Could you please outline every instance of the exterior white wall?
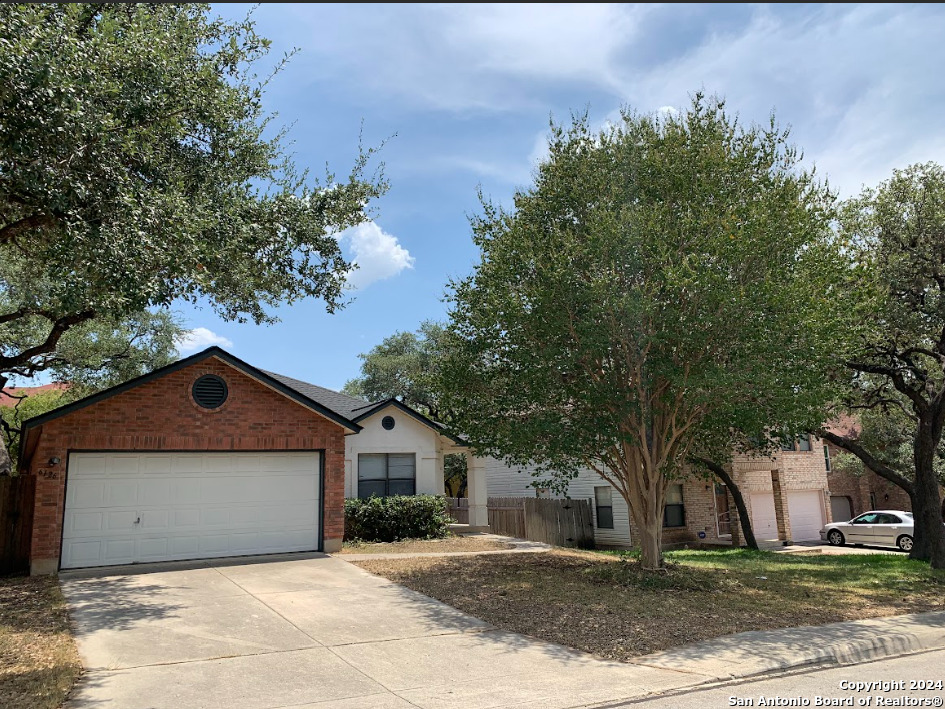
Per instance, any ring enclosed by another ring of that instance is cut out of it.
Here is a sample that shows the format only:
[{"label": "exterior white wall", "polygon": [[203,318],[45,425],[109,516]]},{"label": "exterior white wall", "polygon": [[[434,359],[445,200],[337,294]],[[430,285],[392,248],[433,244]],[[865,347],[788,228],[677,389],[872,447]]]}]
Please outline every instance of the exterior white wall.
[{"label": "exterior white wall", "polygon": [[[614,529],[601,529],[597,527],[594,486],[610,486],[591,469],[582,469],[576,478],[569,482],[568,493],[571,498],[589,500],[593,511],[595,531],[595,541],[599,546],[630,547],[630,516],[626,502],[616,489],[612,489]],[[485,464],[489,497],[537,497],[537,491],[533,484],[538,479],[532,476],[533,467],[527,466],[508,466],[502,461],[486,457]]]},{"label": "exterior white wall", "polygon": [[[362,453],[414,453],[416,457],[416,494],[444,494],[443,457],[439,433],[393,406],[387,406],[358,423],[364,428],[360,433],[345,436],[345,497],[357,497],[358,484],[357,469],[358,455]],[[393,430],[385,430],[380,423],[385,416],[391,416],[395,422]]]}]

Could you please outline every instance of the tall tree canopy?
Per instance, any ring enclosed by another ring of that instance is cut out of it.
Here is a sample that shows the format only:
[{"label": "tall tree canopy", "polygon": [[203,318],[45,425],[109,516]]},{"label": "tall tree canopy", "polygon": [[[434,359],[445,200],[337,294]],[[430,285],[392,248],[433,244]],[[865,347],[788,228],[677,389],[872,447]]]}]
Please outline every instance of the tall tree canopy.
[{"label": "tall tree canopy", "polygon": [[833,197],[809,172],[801,168],[799,154],[778,127],[744,127],[726,113],[722,102],[697,95],[687,112],[659,117],[624,112],[620,121],[600,132],[591,131],[585,118],[552,130],[548,157],[537,169],[534,187],[517,193],[510,212],[484,201],[482,214],[472,220],[473,237],[483,254],[471,277],[452,283],[448,355],[443,370],[444,403],[457,414],[457,426],[479,450],[519,464],[535,463],[540,473],[564,484],[581,465],[594,469],[625,498],[635,522],[645,568],[661,566],[662,513],[667,483],[681,472],[704,424],[774,390],[791,393],[801,405],[819,408],[830,395],[826,372],[846,328],[832,291],[844,267],[832,239]]},{"label": "tall tree canopy", "polygon": [[[343,391],[350,395],[373,401],[389,398],[396,398],[438,422],[449,424],[453,421],[450,412],[442,407],[439,386],[439,370],[444,357],[445,330],[442,324],[429,320],[422,322],[417,332],[396,332],[362,355],[361,376],[346,382]],[[456,497],[465,497],[467,492],[468,462],[463,454],[449,454],[444,459],[444,474],[447,493]]]},{"label": "tall tree canopy", "polygon": [[284,147],[284,133],[274,130],[262,106],[264,85],[253,69],[268,52],[269,41],[257,35],[250,20],[234,23],[212,18],[207,4],[0,4],[0,258],[0,386],[11,374],[40,372],[67,332],[96,319],[115,323],[179,300],[207,303],[226,319],[272,321],[267,307],[308,297],[322,298],[330,312],[341,305],[346,264],[335,237],[338,231],[366,220],[366,205],[386,189],[382,176],[363,177],[370,152],[361,152],[347,178],[314,180],[294,166]]},{"label": "tall tree canopy", "polygon": [[827,439],[861,458],[868,467],[901,486],[911,495],[916,531],[912,557],[930,560],[934,568],[945,568],[945,529],[942,524],[937,464],[945,423],[945,169],[931,162],[895,171],[892,178],[845,204],[841,220],[843,233],[854,255],[866,266],[874,298],[866,303],[868,328],[856,352],[845,361],[852,375],[848,403],[852,408],[895,412],[888,426],[910,432],[912,471],[897,470],[896,458],[875,445],[888,435],[860,442],[856,436],[824,432]]},{"label": "tall tree canopy", "polygon": [[397,332],[389,336],[367,353],[361,353],[361,376],[345,382],[344,393],[374,401],[386,398],[396,398],[435,420],[445,422],[449,417],[442,407],[437,386],[438,381],[437,374],[442,356],[444,327],[439,323],[430,320],[422,322],[417,332]]}]

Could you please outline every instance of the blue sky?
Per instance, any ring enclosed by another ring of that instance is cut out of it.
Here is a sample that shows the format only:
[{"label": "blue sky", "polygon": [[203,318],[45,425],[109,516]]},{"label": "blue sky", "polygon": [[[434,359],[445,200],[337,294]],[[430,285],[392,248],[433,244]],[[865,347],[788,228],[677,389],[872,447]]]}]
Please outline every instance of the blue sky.
[{"label": "blue sky", "polygon": [[[296,162],[321,174],[326,163],[343,175],[353,163],[362,126],[365,145],[377,145],[394,134],[381,153],[392,188],[375,206],[374,221],[343,237],[345,253],[359,263],[351,305],[331,316],[317,300],[277,309],[281,322],[267,326],[223,322],[208,309],[178,308],[193,334],[182,355],[218,343],[252,364],[335,389],[359,373],[358,356],[397,330],[414,330],[422,320],[445,318],[444,287],[449,278],[468,274],[479,255],[471,242],[467,216],[478,211],[477,188],[497,202],[509,205],[515,188],[528,186],[533,166],[542,156],[550,117],[566,122],[573,111],[588,111],[595,124],[613,118],[624,104],[642,113],[686,105],[696,90],[719,94],[744,121],[765,122],[773,111],[821,174],[845,197],[887,178],[894,168],[929,159],[945,164],[945,41],[945,7],[913,5],[456,5],[263,4],[254,13],[258,31],[273,40],[272,63],[295,46],[301,50],[270,86],[266,104],[291,131]],[[214,11],[230,19],[245,16],[247,5],[214,5]]]}]

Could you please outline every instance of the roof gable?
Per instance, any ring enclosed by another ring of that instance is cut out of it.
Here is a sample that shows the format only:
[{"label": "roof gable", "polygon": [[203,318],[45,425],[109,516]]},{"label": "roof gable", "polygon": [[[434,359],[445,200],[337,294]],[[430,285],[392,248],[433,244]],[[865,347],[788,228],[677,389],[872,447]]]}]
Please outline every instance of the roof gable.
[{"label": "roof gable", "polygon": [[393,407],[406,414],[415,420],[431,428],[437,433],[450,439],[459,445],[468,446],[467,442],[449,432],[446,426],[427,417],[395,398],[362,405],[359,409],[354,411],[353,421],[359,423],[387,408]]},{"label": "roof gable", "polygon": [[212,346],[200,352],[146,374],[25,421],[23,425],[24,433],[29,429],[95,404],[119,394],[193,365],[210,358],[216,358],[228,365],[303,406],[319,414],[352,432],[359,432],[362,427],[342,413],[284,383],[272,375],[249,364],[216,346]]}]

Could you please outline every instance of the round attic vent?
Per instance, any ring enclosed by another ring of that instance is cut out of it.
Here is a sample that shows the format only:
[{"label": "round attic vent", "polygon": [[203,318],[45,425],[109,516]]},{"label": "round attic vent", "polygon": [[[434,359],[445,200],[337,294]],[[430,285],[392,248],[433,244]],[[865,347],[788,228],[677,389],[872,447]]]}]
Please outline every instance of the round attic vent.
[{"label": "round attic vent", "polygon": [[391,416],[384,416],[381,423],[383,428],[386,430],[392,430],[395,425],[395,419]]},{"label": "round attic vent", "polygon": [[226,383],[221,377],[214,375],[205,375],[198,378],[194,383],[192,389],[192,395],[195,402],[200,406],[206,409],[216,409],[223,405],[228,396],[228,389]]}]

